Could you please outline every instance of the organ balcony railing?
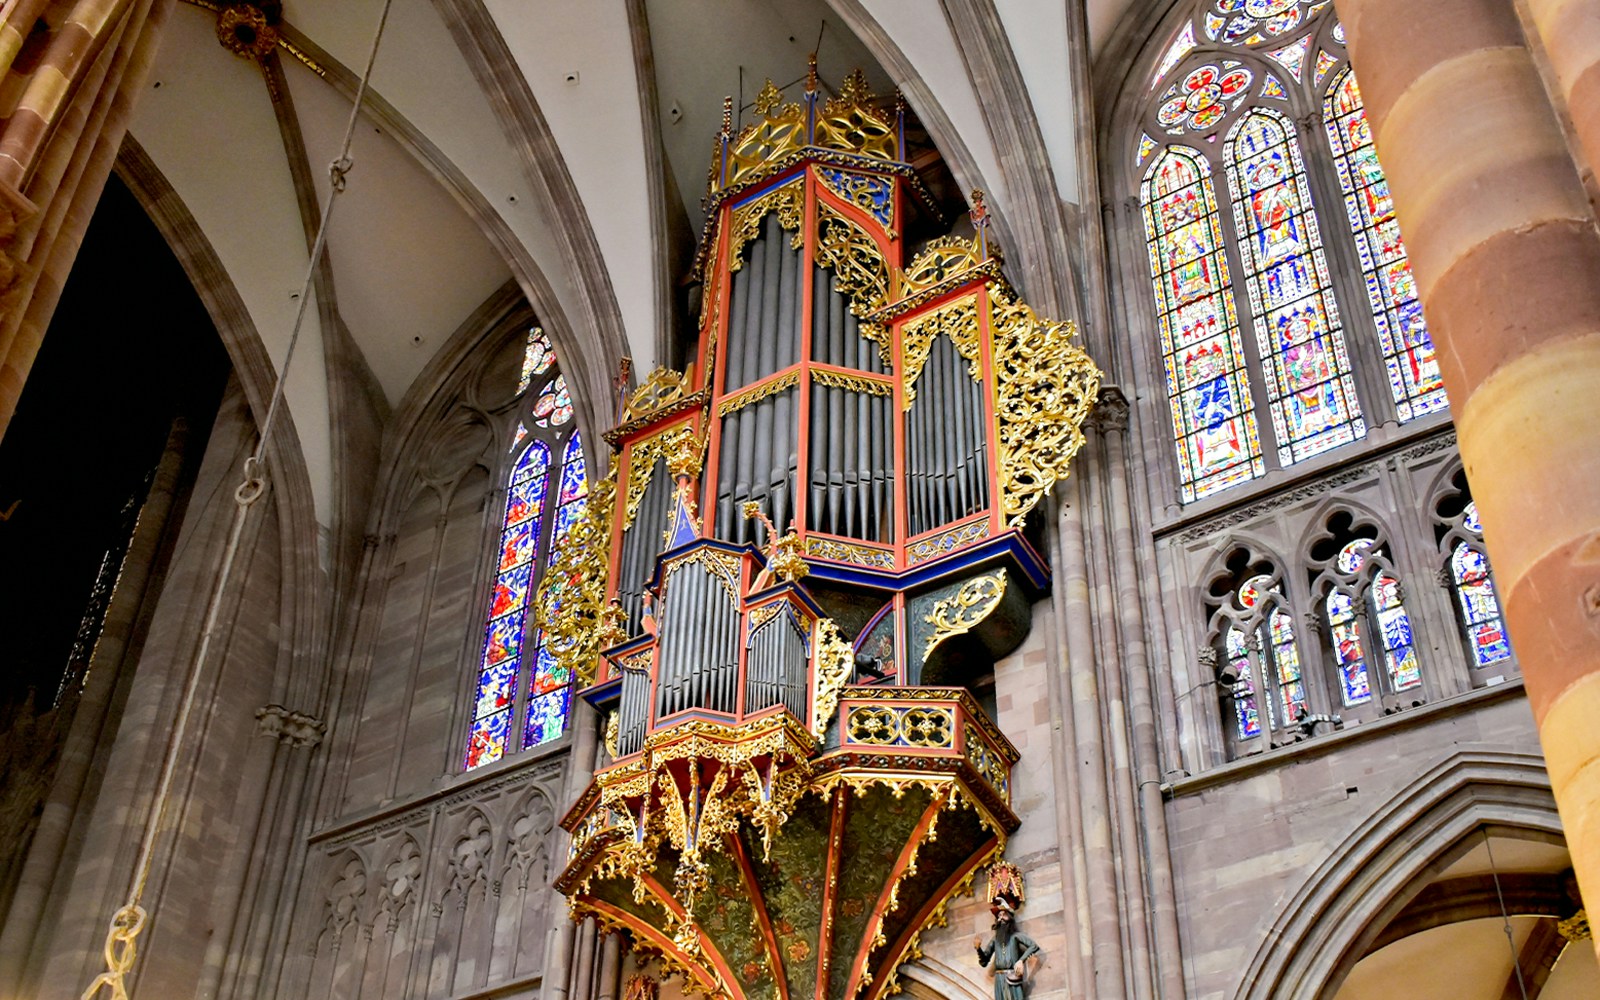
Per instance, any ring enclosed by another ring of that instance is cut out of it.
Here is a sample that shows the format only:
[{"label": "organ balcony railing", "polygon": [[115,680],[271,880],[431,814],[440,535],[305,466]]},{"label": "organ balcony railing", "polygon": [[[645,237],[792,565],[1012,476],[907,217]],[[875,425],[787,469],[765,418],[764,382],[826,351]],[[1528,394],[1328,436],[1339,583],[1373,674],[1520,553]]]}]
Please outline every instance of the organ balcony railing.
[{"label": "organ balcony railing", "polygon": [[997,663],[1026,637],[1032,603],[1050,587],[1033,512],[1084,442],[1081,427],[1098,389],[1099,371],[1076,345],[1073,325],[1038,318],[1004,279],[979,194],[973,196],[970,236],[945,235],[908,250],[913,235],[948,225],[913,162],[905,107],[871,97],[858,73],[825,102],[812,72],[801,101],[786,104],[770,82],[757,101],[757,120],[736,132],[725,112],[708,187],[706,231],[697,261],[701,292],[698,345],[685,372],[656,371],[623,403],[621,423],[605,436],[615,457],[543,580],[536,625],[587,701],[606,714],[609,759],[562,823],[574,839],[558,885],[578,912],[630,931],[635,946],[654,950],[696,990],[729,997],[885,996],[921,934],[1018,825],[1009,800],[1016,751],[984,711]]}]

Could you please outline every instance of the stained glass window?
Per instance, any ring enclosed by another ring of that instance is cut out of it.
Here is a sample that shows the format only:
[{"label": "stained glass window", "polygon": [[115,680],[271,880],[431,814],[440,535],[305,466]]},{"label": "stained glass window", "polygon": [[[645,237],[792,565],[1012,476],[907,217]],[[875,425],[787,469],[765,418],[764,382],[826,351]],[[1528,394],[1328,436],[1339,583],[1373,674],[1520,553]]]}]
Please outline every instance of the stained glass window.
[{"label": "stained glass window", "polygon": [[1261,735],[1261,722],[1246,641],[1242,632],[1235,627],[1228,631],[1226,641],[1226,652],[1229,664],[1238,679],[1230,690],[1235,712],[1238,739],[1242,741],[1253,739]]},{"label": "stained glass window", "polygon": [[541,329],[536,327],[530,330],[524,352],[524,356],[518,392],[525,392],[530,387],[533,377],[548,370],[555,361],[554,351],[547,337]]},{"label": "stained glass window", "polygon": [[[1487,559],[1478,546],[1462,540],[1455,545],[1451,556],[1450,569],[1476,667],[1486,667],[1510,659],[1511,652]],[[1468,503],[1461,524],[1475,535],[1481,537],[1481,526],[1474,503]]]},{"label": "stained glass window", "polygon": [[1355,606],[1349,595],[1339,591],[1333,591],[1325,602],[1331,633],[1331,638],[1337,667],[1343,704],[1348,707],[1364,703],[1371,699],[1371,688]]},{"label": "stained glass window", "polygon": [[529,594],[548,483],[549,449],[542,441],[534,441],[527,447],[512,470],[500,543],[500,554],[491,600],[486,635],[466,755],[466,768],[471,769],[504,757],[520,669],[520,655],[527,616]]},{"label": "stained glass window", "polygon": [[[1366,437],[1368,420],[1408,420],[1447,408],[1435,352],[1418,304],[1416,286],[1346,53],[1343,30],[1329,0],[1189,0],[1190,15],[1163,46],[1141,119],[1127,141],[1141,180],[1141,201],[1163,338],[1163,355],[1179,456],[1180,497],[1185,504]],[[1178,316],[1185,279],[1207,277],[1204,314],[1235,338],[1229,343],[1207,343],[1205,356],[1177,336],[1195,328]],[[1354,370],[1359,364],[1384,365],[1396,406],[1358,397]],[[1294,122],[1321,110],[1331,146],[1305,146]],[[1350,228],[1317,215],[1315,200],[1326,192],[1341,198]],[[1328,251],[1339,260],[1359,259],[1364,273],[1335,273]],[[1232,207],[1216,219],[1206,212],[1219,199]],[[1204,405],[1206,418],[1196,422],[1194,408]]]},{"label": "stained glass window", "polygon": [[[468,770],[503,759],[508,753],[551,740],[563,733],[570,705],[571,681],[539,636],[531,636],[531,606],[539,591],[540,575],[582,512],[588,484],[577,430],[558,431],[572,419],[572,403],[563,376],[548,377],[556,359],[546,336],[537,327],[529,331],[522,364],[520,387],[534,401],[512,436],[511,451],[518,456],[510,471],[479,670],[470,712],[465,761]],[[512,741],[521,721],[522,744]]]},{"label": "stained glass window", "polygon": [[1142,195],[1152,277],[1161,314],[1160,329],[1174,431],[1179,447],[1184,501],[1201,498],[1263,473],[1264,469],[1240,339],[1213,182],[1205,160],[1196,150],[1173,146],[1157,158],[1144,178]]},{"label": "stained glass window", "polygon": [[1377,159],[1359,87],[1353,73],[1347,69],[1336,77],[1325,100],[1324,120],[1363,270],[1368,297],[1375,317],[1391,388],[1401,421],[1446,408],[1448,404],[1434,346],[1423,317],[1415,282],[1384,173]]},{"label": "stained glass window", "polygon": [[1401,692],[1421,685],[1421,675],[1408,614],[1401,600],[1399,580],[1387,574],[1378,574],[1372,585],[1372,595],[1375,608],[1378,634],[1382,641],[1389,678],[1394,690]]},{"label": "stained glass window", "polygon": [[1276,607],[1270,616],[1268,625],[1273,663],[1277,674],[1280,702],[1285,723],[1297,721],[1309,712],[1308,703],[1291,616],[1281,607]]},{"label": "stained glass window", "polygon": [[[529,748],[554,740],[563,733],[569,712],[572,689],[570,671],[561,665],[542,631],[534,639],[535,650],[529,708],[523,734],[523,748]],[[575,430],[569,437],[564,451],[554,523],[550,544],[550,561],[554,561],[567,539],[572,527],[583,514],[588,491],[584,458],[579,434]],[[555,580],[541,591],[546,618],[559,614],[562,600],[567,591],[566,580]]]},{"label": "stained glass window", "polygon": [[[1292,618],[1282,602],[1281,592],[1269,576],[1255,576],[1243,582],[1234,596],[1245,625],[1232,624],[1224,634],[1222,650],[1237,680],[1228,692],[1232,700],[1237,738],[1241,741],[1254,739],[1263,732],[1262,711],[1268,727],[1291,724],[1309,712],[1308,696]],[[1262,672],[1268,682],[1268,691],[1258,690],[1249,652],[1252,646],[1260,650]]]},{"label": "stained glass window", "polygon": [[1300,149],[1289,120],[1276,111],[1260,108],[1248,112],[1230,132],[1225,159],[1235,195],[1234,208],[1260,352],[1268,360],[1268,401],[1278,439],[1278,459],[1285,466],[1366,435],[1316,217],[1313,211]]}]

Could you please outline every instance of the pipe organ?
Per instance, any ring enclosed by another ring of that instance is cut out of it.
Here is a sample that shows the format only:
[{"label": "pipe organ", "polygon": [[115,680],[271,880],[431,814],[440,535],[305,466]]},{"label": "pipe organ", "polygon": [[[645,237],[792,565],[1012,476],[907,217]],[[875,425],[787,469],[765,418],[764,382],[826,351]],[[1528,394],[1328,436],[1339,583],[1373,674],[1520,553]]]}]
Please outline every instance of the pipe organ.
[{"label": "pipe organ", "polygon": [[[826,100],[812,71],[800,100],[786,104],[770,81],[756,102],[756,121],[736,131],[726,106],[708,184],[706,229],[697,260],[702,299],[697,350],[686,372],[656,371],[626,401],[610,434],[612,469],[541,586],[557,590],[559,613],[537,622],[589,701],[607,715],[610,758],[563,821],[574,839],[558,886],[574,905],[659,955],[697,991],[735,997],[884,996],[921,932],[986,863],[998,857],[1017,821],[1008,804],[1016,751],[983,709],[985,675],[1026,636],[1030,604],[1050,586],[1030,515],[1076,454],[1100,377],[1067,324],[1040,319],[1007,283],[976,192],[969,235],[944,235],[911,249],[912,234],[941,228],[941,213],[908,154],[905,106],[871,96],[858,73]],[[811,871],[817,899],[799,899],[785,880],[799,870]]]}]

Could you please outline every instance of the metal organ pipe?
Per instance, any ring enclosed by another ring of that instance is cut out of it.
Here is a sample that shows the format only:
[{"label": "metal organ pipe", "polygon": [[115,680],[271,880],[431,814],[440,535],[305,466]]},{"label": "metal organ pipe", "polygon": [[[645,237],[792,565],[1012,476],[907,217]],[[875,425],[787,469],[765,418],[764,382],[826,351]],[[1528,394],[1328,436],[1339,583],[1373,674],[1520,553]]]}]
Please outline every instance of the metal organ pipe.
[{"label": "metal organ pipe", "polygon": [[627,634],[637,636],[641,627],[643,592],[653,567],[655,557],[662,549],[662,537],[668,521],[673,493],[672,478],[663,459],[658,459],[651,471],[649,483],[641,500],[632,525],[623,536],[621,557],[619,563],[618,597],[627,616]]}]

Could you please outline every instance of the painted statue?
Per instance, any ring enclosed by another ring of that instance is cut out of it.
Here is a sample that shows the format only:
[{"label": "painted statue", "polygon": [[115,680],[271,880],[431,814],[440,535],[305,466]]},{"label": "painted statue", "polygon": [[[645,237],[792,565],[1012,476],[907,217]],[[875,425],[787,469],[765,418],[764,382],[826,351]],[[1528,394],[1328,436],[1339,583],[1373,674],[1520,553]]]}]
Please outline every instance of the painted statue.
[{"label": "painted statue", "polygon": [[1039,946],[1027,935],[1015,928],[1015,908],[1004,895],[995,895],[990,909],[994,916],[993,936],[985,943],[980,935],[974,937],[974,943],[981,967],[991,967],[992,961],[993,993],[995,1000],[1025,1000],[1027,978],[1027,960],[1040,952]]}]

